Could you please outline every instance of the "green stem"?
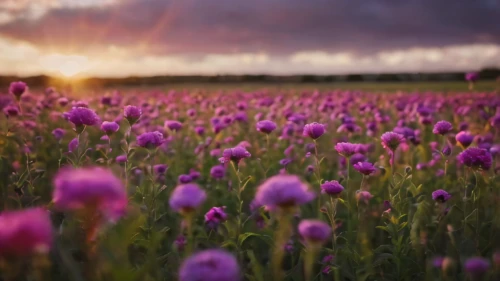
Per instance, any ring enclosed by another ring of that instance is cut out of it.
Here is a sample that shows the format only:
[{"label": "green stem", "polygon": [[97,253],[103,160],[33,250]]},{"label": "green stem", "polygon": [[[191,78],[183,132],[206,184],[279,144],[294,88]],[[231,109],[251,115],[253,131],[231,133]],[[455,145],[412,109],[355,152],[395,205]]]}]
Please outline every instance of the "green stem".
[{"label": "green stem", "polygon": [[279,226],[275,236],[275,241],[273,257],[272,261],[273,277],[272,281],[282,281],[284,278],[284,273],[282,269],[282,265],[285,252],[284,247],[285,243],[287,242],[291,235],[291,214],[290,210],[284,210],[279,210],[278,220]]}]

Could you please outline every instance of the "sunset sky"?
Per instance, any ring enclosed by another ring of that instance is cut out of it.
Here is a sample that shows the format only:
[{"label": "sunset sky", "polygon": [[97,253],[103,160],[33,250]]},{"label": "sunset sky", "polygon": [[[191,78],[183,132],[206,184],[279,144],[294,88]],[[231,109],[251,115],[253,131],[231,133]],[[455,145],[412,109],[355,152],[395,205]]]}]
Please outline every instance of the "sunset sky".
[{"label": "sunset sky", "polygon": [[468,71],[487,66],[500,66],[500,0],[462,1],[458,0],[42,0],[0,0],[0,74],[27,76],[39,74],[120,77],[133,75],[192,74],[254,74],[258,73],[279,74],[332,74],[458,70]]}]

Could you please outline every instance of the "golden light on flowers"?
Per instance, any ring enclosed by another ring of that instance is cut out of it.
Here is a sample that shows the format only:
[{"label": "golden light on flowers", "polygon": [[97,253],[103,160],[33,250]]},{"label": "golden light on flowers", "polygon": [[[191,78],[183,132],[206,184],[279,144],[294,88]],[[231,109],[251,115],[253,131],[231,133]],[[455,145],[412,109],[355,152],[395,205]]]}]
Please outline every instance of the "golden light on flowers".
[{"label": "golden light on flowers", "polygon": [[66,77],[71,77],[86,71],[90,68],[90,64],[89,60],[86,56],[74,55],[51,54],[40,58],[39,62],[42,67],[48,71],[60,74]]}]

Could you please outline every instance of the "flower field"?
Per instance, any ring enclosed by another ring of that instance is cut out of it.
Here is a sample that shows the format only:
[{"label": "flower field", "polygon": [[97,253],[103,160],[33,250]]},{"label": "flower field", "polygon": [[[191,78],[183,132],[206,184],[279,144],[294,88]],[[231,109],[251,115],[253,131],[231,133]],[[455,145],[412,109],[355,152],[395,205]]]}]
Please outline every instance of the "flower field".
[{"label": "flower field", "polygon": [[473,78],[468,77],[471,86],[460,91],[364,91],[325,89],[261,89],[253,91],[204,89],[158,91],[131,89],[100,94],[73,95],[56,89],[32,90],[23,82],[13,82],[5,95],[0,96],[0,211],[0,280],[78,280],[282,281],[342,281],[500,280],[500,96],[497,92],[474,91]]}]

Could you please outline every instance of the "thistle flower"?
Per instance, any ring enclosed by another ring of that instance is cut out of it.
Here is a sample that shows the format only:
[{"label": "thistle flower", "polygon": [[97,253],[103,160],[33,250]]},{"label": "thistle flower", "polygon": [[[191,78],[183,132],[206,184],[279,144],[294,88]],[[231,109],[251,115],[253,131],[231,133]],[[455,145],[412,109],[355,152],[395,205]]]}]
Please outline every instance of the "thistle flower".
[{"label": "thistle flower", "polygon": [[307,243],[314,244],[322,244],[328,240],[331,236],[331,227],[323,221],[317,220],[302,220],[298,226],[298,231],[301,237],[307,241]]},{"label": "thistle flower", "polygon": [[257,131],[267,134],[269,134],[277,128],[276,123],[273,122],[269,120],[263,120],[256,123],[256,125]]},{"label": "thistle flower", "polygon": [[170,130],[176,132],[182,129],[182,123],[178,121],[172,120],[168,120],[164,122],[164,126],[168,128]]},{"label": "thistle flower", "polygon": [[64,129],[58,128],[57,128],[52,131],[52,134],[54,137],[58,142],[64,137],[65,133],[66,133]]},{"label": "thistle flower", "polygon": [[180,174],[178,178],[178,182],[181,184],[185,184],[189,183],[193,181],[193,178],[188,174]]},{"label": "thistle flower", "polygon": [[464,148],[465,148],[469,147],[472,143],[474,139],[474,136],[471,134],[465,131],[460,131],[455,137],[456,141]]},{"label": "thistle flower", "polygon": [[439,189],[432,193],[432,199],[437,202],[442,203],[446,202],[447,201],[451,198],[451,195],[447,192],[445,190]]},{"label": "thistle flower", "polygon": [[155,132],[147,132],[137,136],[137,143],[140,147],[149,148],[147,149],[156,148],[163,144],[164,140],[163,138],[163,134],[157,131],[153,131]]},{"label": "thistle flower", "polygon": [[370,175],[374,173],[376,169],[375,168],[373,164],[369,162],[359,162],[353,165],[353,167],[359,172],[364,175]]},{"label": "thistle flower", "polygon": [[56,175],[53,182],[54,186],[53,199],[56,208],[63,211],[71,211],[84,210],[101,213],[111,221],[115,221],[125,214],[125,210],[127,205],[127,199],[126,190],[121,181],[109,170],[98,167],[88,167],[90,168],[66,169],[61,169]]},{"label": "thistle flower", "polygon": [[124,116],[130,124],[131,125],[135,124],[140,118],[142,114],[142,110],[136,106],[128,105],[124,107]]},{"label": "thistle flower", "polygon": [[239,267],[236,258],[227,252],[222,250],[214,249],[202,251],[191,256],[184,261],[180,268],[179,275],[179,281],[237,281],[241,280],[240,276]]},{"label": "thistle flower", "polygon": [[322,136],[325,132],[325,126],[322,124],[318,124],[320,123],[312,122],[314,123],[307,124],[304,126],[303,131],[303,136],[306,136],[311,138],[315,140]]},{"label": "thistle flower", "polygon": [[193,211],[201,205],[206,199],[206,195],[205,191],[200,188],[197,184],[189,183],[179,185],[175,188],[171,194],[169,201],[170,207],[175,211],[183,213],[189,213]]},{"label": "thistle flower", "polygon": [[84,107],[74,107],[69,113],[69,121],[73,123],[80,134],[81,131],[83,126],[93,126],[99,123],[101,121],[100,120],[97,114],[92,110],[88,108]]},{"label": "thistle flower", "polygon": [[78,138],[75,138],[71,140],[68,145],[68,151],[71,153],[76,152],[78,148],[79,144],[79,142]]},{"label": "thistle flower", "polygon": [[350,159],[350,163],[353,165],[359,162],[366,162],[367,160],[366,156],[360,153],[356,153],[352,155]]},{"label": "thistle flower", "polygon": [[358,144],[354,144],[346,142],[340,142],[335,145],[335,150],[341,155],[347,158],[349,158],[356,153],[357,148]]},{"label": "thistle flower", "polygon": [[222,207],[212,207],[205,215],[205,223],[208,227],[212,229],[215,228],[221,223],[227,220],[228,216],[225,212],[226,207],[224,206]]},{"label": "thistle flower", "polygon": [[487,150],[479,148],[468,148],[462,152],[457,156],[457,160],[464,165],[473,169],[477,170],[481,169],[482,170],[489,170],[492,164],[492,156]]},{"label": "thistle flower", "polygon": [[473,257],[468,259],[467,259],[464,265],[464,268],[467,273],[471,276],[472,280],[480,280],[485,273],[489,270],[490,264],[488,260],[481,257]]},{"label": "thistle flower", "polygon": [[10,117],[14,117],[20,115],[20,111],[17,105],[9,104],[3,108],[3,112],[5,116]]},{"label": "thistle flower", "polygon": [[156,175],[164,175],[166,172],[168,168],[168,165],[164,164],[158,164],[153,166],[153,170]]},{"label": "thistle flower", "polygon": [[221,165],[216,165],[211,168],[210,173],[211,177],[215,179],[220,179],[224,178],[226,171],[225,167]]},{"label": "thistle flower", "polygon": [[433,133],[436,134],[444,135],[452,131],[453,129],[453,127],[451,123],[447,121],[438,121],[435,125],[433,129]]},{"label": "thistle flower", "polygon": [[0,214],[0,257],[24,257],[39,252],[48,252],[53,243],[52,229],[52,225],[48,211],[38,208],[34,208],[15,211],[6,211]]},{"label": "thistle flower", "polygon": [[21,96],[22,95],[26,92],[27,88],[27,84],[21,81],[17,81],[19,82],[12,82],[9,87],[9,93],[11,93],[13,95],[19,100]]},{"label": "thistle flower", "polygon": [[231,161],[235,162],[237,164],[242,159],[251,157],[251,155],[244,147],[240,146],[237,146],[233,148],[225,149],[223,152],[223,157],[219,158],[219,160],[222,164],[227,163]]},{"label": "thistle flower", "polygon": [[304,204],[312,200],[315,196],[313,192],[309,191],[308,186],[300,180],[297,176],[291,175],[277,175],[268,179],[258,187],[255,198],[257,202],[268,207],[269,209],[293,207]]},{"label": "thistle flower", "polygon": [[330,181],[326,181],[320,186],[322,194],[326,194],[337,197],[341,195],[340,194],[344,189],[344,188],[338,181],[334,180]]},{"label": "thistle flower", "polygon": [[112,122],[104,121],[101,125],[101,130],[105,132],[108,136],[118,131],[119,130],[119,126],[116,122]]},{"label": "thistle flower", "polygon": [[404,140],[404,139],[403,135],[397,133],[391,132],[386,132],[381,136],[382,146],[386,149],[388,149],[394,152],[398,147]]}]

